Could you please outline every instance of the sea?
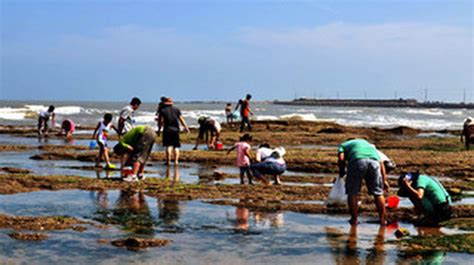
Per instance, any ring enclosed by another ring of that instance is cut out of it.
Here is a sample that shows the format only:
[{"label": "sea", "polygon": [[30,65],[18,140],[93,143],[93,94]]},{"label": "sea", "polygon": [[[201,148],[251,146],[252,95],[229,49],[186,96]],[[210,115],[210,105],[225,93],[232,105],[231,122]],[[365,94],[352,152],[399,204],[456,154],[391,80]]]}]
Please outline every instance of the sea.
[{"label": "sea", "polygon": [[[252,102],[252,109],[255,115],[251,119],[258,120],[296,119],[310,121],[328,121],[347,126],[389,128],[404,126],[426,130],[460,130],[465,119],[470,116],[474,116],[474,109],[449,109],[391,108],[357,107],[311,106],[297,106],[277,105],[270,102]],[[8,101],[2,100],[0,104],[0,125],[36,125],[37,114],[41,111],[46,110],[49,105],[55,105],[56,120],[71,119],[78,125],[93,126],[102,118],[105,113],[112,113],[116,120],[120,111],[129,102],[109,102],[63,101],[50,102],[42,101]],[[175,102],[175,106],[181,109],[183,116],[189,125],[195,127],[199,117],[206,116],[214,118],[221,122],[225,122],[225,102]],[[135,113],[135,123],[156,126],[155,118],[157,103],[143,103]]]}]

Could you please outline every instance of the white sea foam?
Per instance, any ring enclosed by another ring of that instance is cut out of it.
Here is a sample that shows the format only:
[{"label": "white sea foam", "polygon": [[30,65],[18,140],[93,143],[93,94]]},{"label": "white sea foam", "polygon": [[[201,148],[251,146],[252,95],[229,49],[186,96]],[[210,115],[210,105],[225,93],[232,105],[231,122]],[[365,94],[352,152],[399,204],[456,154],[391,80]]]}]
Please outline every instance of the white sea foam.
[{"label": "white sea foam", "polygon": [[276,116],[266,115],[258,115],[254,117],[256,118],[254,119],[259,120],[277,120],[280,118]]},{"label": "white sea foam", "polygon": [[417,137],[422,138],[453,138],[458,137],[452,134],[442,133],[421,133],[417,135]]},{"label": "white sea foam", "polygon": [[429,115],[434,116],[440,116],[444,115],[444,112],[440,110],[436,109],[408,109],[407,108],[406,113],[415,114]]},{"label": "white sea foam", "polygon": [[23,109],[6,107],[7,108],[0,108],[0,119],[11,120],[21,120],[25,118],[25,116],[27,109],[23,108],[21,108]]},{"label": "white sea foam", "polygon": [[307,121],[317,121],[317,119],[315,115],[311,113],[312,114],[301,114],[291,113],[293,114],[281,115],[280,118],[283,119],[299,119]]},{"label": "white sea foam", "polygon": [[[48,107],[44,105],[26,105],[24,106],[27,110],[32,111],[39,112],[44,110],[45,111],[46,111]],[[24,109],[22,108],[21,108],[19,109]]]},{"label": "white sea foam", "polygon": [[363,110],[336,110],[335,113],[342,114],[358,114],[363,112]]},{"label": "white sea foam", "polygon": [[55,109],[55,113],[61,115],[69,115],[78,114],[82,112],[83,110],[83,108],[78,106],[63,106],[61,107],[56,107]]},{"label": "white sea foam", "polygon": [[136,123],[147,124],[156,123],[155,118],[155,113],[151,112],[139,112],[138,115],[135,116],[134,119]]}]

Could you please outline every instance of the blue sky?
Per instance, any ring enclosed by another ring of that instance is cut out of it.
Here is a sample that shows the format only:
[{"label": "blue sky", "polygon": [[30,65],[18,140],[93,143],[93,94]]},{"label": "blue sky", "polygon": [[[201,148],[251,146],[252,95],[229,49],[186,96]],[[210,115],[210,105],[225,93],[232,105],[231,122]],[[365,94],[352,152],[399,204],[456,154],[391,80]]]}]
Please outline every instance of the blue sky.
[{"label": "blue sky", "polygon": [[121,101],[136,95],[149,102],[157,101],[161,95],[171,96],[177,100],[232,100],[250,92],[257,100],[274,99],[291,99],[296,96],[331,98],[390,98],[399,97],[423,99],[426,88],[429,100],[461,101],[465,90],[467,101],[474,101],[473,68],[473,1],[210,1],[103,1],[78,0],[49,1],[1,0],[1,68],[0,99],[78,100]]}]

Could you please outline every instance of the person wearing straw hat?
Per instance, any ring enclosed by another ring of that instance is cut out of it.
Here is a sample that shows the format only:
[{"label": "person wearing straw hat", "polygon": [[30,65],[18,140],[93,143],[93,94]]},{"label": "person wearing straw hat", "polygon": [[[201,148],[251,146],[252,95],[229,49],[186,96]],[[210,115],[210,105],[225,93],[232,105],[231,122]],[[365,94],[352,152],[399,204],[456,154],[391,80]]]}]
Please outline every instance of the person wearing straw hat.
[{"label": "person wearing straw hat", "polygon": [[163,134],[162,139],[163,145],[166,150],[166,165],[170,165],[171,156],[171,152],[173,152],[175,166],[179,163],[179,148],[181,147],[180,140],[180,123],[185,129],[188,134],[190,132],[189,129],[183,117],[181,112],[178,108],[173,105],[173,100],[170,98],[166,98],[163,102],[163,106],[159,114],[159,128],[163,128]]},{"label": "person wearing straw hat", "polygon": [[464,122],[463,126],[463,130],[461,134],[461,142],[463,142],[463,137],[464,139],[464,141],[466,150],[469,150],[470,148],[470,144],[474,144],[474,121],[472,117],[468,117]]}]

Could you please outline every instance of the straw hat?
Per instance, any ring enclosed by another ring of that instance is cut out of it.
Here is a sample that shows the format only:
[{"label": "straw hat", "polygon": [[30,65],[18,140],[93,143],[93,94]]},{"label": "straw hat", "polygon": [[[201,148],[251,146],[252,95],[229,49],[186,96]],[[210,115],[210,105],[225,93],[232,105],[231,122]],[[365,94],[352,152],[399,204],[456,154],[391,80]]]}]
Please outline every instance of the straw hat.
[{"label": "straw hat", "polygon": [[163,101],[163,104],[168,105],[173,105],[173,101],[172,98],[169,97],[167,98]]}]

